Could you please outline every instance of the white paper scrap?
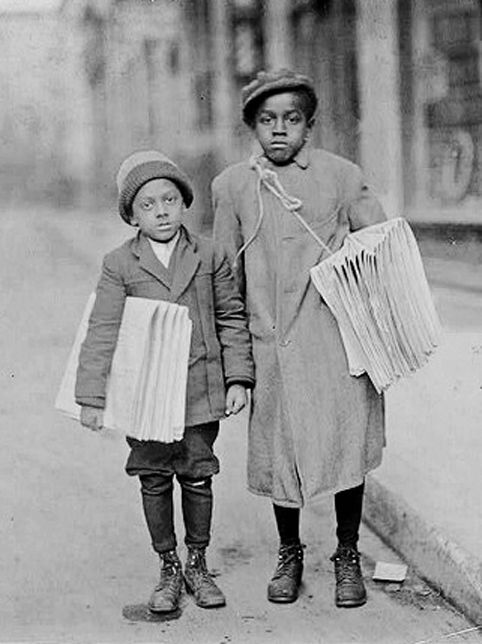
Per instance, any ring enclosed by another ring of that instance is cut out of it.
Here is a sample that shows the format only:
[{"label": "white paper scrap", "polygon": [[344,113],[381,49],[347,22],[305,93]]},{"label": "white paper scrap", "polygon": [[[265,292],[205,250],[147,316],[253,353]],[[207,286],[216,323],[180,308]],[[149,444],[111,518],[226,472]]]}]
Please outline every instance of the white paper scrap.
[{"label": "white paper scrap", "polygon": [[397,564],[378,561],[376,564],[372,579],[377,581],[398,582],[402,582],[405,580],[407,572],[407,565],[403,564]]}]

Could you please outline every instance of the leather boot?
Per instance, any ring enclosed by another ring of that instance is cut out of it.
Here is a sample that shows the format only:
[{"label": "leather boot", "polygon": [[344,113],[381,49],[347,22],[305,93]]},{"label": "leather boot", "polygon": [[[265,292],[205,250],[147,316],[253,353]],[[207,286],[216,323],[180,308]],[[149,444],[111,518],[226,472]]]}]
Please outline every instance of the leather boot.
[{"label": "leather boot", "polygon": [[171,612],[177,609],[182,588],[182,584],[183,580],[181,563],[175,549],[160,555],[161,568],[160,579],[152,594],[148,603],[148,607],[150,611],[157,613]]},{"label": "leather boot", "polygon": [[367,596],[360,565],[360,556],[356,548],[339,546],[336,552],[332,555],[331,559],[334,563],[336,582],[335,601],[336,607],[357,607],[366,603]]},{"label": "leather boot", "polygon": [[215,583],[207,569],[204,548],[188,548],[188,553],[184,573],[185,584],[188,592],[192,593],[195,601],[197,605],[203,608],[212,608],[224,606],[226,602],[225,598],[222,592]]},{"label": "leather boot", "polygon": [[267,596],[269,601],[276,603],[290,603],[296,601],[302,576],[303,568],[303,546],[300,544],[292,545],[281,545],[279,550],[277,567],[273,576],[268,586]]}]

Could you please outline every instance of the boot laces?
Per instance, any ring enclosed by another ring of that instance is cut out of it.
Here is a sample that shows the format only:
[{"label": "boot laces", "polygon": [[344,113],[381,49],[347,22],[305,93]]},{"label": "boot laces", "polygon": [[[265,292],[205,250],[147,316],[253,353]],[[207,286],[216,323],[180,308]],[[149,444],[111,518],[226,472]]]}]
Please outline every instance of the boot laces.
[{"label": "boot laces", "polygon": [[278,579],[286,575],[292,577],[296,576],[298,566],[303,560],[303,545],[297,545],[283,546],[280,547],[278,555],[278,561],[276,569],[272,579]]},{"label": "boot laces", "polygon": [[159,584],[156,586],[156,590],[169,589],[174,593],[178,575],[181,569],[181,564],[176,553],[168,552],[161,556],[161,561],[162,563]]},{"label": "boot laces", "polygon": [[339,548],[330,558],[334,563],[337,580],[339,584],[359,582],[361,574],[359,554],[356,549],[348,547],[349,548]]},{"label": "boot laces", "polygon": [[214,583],[212,577],[207,568],[205,553],[201,550],[190,549],[188,555],[186,566],[189,570],[189,574],[195,578],[197,584],[201,586],[207,586],[212,587]]}]

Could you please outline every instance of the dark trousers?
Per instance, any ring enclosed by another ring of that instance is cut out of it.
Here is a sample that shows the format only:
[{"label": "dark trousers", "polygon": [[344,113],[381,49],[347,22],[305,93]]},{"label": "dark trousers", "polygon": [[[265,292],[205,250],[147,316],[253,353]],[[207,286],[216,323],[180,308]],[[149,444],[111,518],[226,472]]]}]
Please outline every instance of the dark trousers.
[{"label": "dark trousers", "polygon": [[[346,547],[356,548],[358,542],[362,511],[364,487],[364,482],[359,486],[341,491],[335,494],[335,512],[337,524],[336,533],[339,546]],[[299,520],[300,512],[298,508],[286,508],[274,504],[274,509],[276,521],[281,543],[288,545],[299,543],[300,539],[299,534]]]},{"label": "dark trousers", "polygon": [[161,554],[177,547],[177,541],[174,527],[173,482],[176,476],[181,488],[182,511],[185,530],[185,542],[188,547],[206,548],[209,543],[213,503],[212,484],[212,476],[219,472],[219,463],[213,451],[213,446],[219,431],[219,422],[214,422],[192,427],[186,427],[183,440],[179,443],[165,444],[148,441],[138,441],[131,438],[126,439],[131,448],[126,467],[127,474],[139,476],[144,514],[154,550]]},{"label": "dark trousers", "polygon": [[[176,548],[177,542],[174,526],[173,491],[173,476],[165,476],[157,474],[140,475],[142,500],[145,517],[154,550],[160,554]],[[213,500],[211,481],[211,477],[206,477],[202,479],[189,479],[177,476],[181,489],[182,509],[185,531],[185,544],[189,547],[205,548],[209,545]]]}]

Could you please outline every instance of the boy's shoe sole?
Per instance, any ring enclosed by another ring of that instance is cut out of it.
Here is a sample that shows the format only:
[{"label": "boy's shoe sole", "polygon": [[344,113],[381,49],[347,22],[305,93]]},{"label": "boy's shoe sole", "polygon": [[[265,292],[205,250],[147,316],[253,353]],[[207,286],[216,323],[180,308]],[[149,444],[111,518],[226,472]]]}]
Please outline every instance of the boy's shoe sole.
[{"label": "boy's shoe sole", "polygon": [[196,593],[194,589],[189,584],[188,580],[185,578],[184,580],[186,589],[188,593],[192,595],[194,599],[197,606],[207,609],[224,607],[226,605],[226,601],[224,597],[217,599],[212,599],[208,601],[201,601],[196,597]]},{"label": "boy's shoe sole", "polygon": [[147,604],[147,607],[150,612],[154,614],[158,614],[171,613],[179,609],[178,605],[172,607],[166,608],[157,608]]},{"label": "boy's shoe sole", "polygon": [[340,608],[353,608],[362,606],[367,603],[367,599],[365,596],[365,598],[357,600],[342,600],[344,601],[336,600],[335,602],[336,606]]},{"label": "boy's shoe sole", "polygon": [[275,596],[270,596],[268,593],[267,599],[272,603],[287,604],[293,603],[298,600],[298,595],[294,596],[285,597]]}]

